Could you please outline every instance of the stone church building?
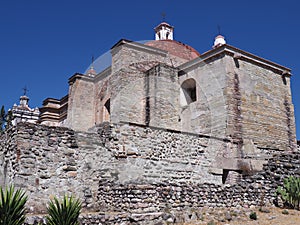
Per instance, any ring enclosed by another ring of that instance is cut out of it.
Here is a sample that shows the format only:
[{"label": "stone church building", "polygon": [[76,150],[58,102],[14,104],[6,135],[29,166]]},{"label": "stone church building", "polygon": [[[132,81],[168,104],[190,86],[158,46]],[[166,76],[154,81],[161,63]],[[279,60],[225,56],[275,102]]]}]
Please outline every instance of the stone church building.
[{"label": "stone church building", "polygon": [[294,114],[290,86],[290,69],[226,44],[224,37],[219,34],[215,39],[213,48],[201,54],[191,47],[173,39],[174,27],[164,22],[155,27],[155,40],[147,42],[143,44],[123,39],[118,42],[111,49],[112,64],[103,71],[95,71],[92,65],[85,75],[77,73],[69,78],[69,93],[61,99],[46,98],[41,109],[40,123],[45,125],[64,126],[80,131],[86,131],[106,121],[113,123],[128,123],[202,135],[207,135],[216,138],[234,140],[241,143],[248,142],[262,148],[286,150],[291,148],[296,144]]},{"label": "stone church building", "polygon": [[[262,193],[264,198],[271,203],[274,199],[276,187],[272,186],[274,181],[279,182],[294,168],[299,170],[300,164],[296,154],[297,150],[294,111],[291,93],[291,73],[290,69],[227,44],[222,34],[216,37],[212,47],[208,47],[208,52],[200,53],[190,46],[174,40],[174,27],[163,21],[155,29],[155,40],[142,43],[123,39],[116,43],[110,50],[111,64],[103,71],[97,71],[93,63],[84,74],[75,73],[69,80],[69,91],[62,99],[47,98],[40,109],[29,109],[27,96],[21,96],[20,106],[14,106],[17,126],[12,127],[6,135],[0,136],[0,185],[12,183],[29,191],[29,205],[31,212],[45,213],[45,206],[49,198],[54,195],[60,196],[64,193],[71,193],[81,198],[85,212],[110,212],[147,213],[151,216],[170,207],[179,211],[186,207],[218,206],[259,205]],[[248,177],[245,183],[238,183],[241,179],[258,171],[265,172],[252,179]],[[275,154],[283,154],[278,158],[272,157]],[[100,224],[89,221],[85,224]],[[224,184],[237,185],[228,187]],[[102,216],[104,221],[109,217]]]}]

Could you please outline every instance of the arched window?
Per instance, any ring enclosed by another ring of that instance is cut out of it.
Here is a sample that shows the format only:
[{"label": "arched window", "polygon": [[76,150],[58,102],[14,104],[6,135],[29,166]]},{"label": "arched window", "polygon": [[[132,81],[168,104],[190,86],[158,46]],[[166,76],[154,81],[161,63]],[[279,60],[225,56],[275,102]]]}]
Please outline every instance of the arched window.
[{"label": "arched window", "polygon": [[180,97],[181,105],[184,106],[196,101],[197,100],[196,87],[196,81],[192,78],[191,78],[184,81],[181,86],[181,90]]}]

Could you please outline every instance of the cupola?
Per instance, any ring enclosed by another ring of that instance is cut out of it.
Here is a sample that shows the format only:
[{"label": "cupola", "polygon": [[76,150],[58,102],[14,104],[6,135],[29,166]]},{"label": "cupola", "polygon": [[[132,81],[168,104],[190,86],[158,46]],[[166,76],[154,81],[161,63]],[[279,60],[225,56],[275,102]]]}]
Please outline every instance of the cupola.
[{"label": "cupola", "polygon": [[165,22],[163,22],[158,25],[158,26],[154,28],[155,32],[155,40],[173,40],[173,33],[174,27]]},{"label": "cupola", "polygon": [[28,106],[29,98],[25,95],[24,95],[20,97],[20,106],[25,107],[30,107]]},{"label": "cupola", "polygon": [[216,48],[222,45],[226,44],[226,42],[224,36],[223,36],[219,34],[219,35],[215,37],[215,39],[214,43],[213,48]]}]

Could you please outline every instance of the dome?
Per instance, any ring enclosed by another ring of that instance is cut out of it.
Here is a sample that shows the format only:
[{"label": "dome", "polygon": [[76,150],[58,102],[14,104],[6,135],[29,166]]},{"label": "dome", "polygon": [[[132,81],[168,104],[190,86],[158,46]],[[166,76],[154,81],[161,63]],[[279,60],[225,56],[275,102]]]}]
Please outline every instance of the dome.
[{"label": "dome", "polygon": [[157,48],[163,50],[167,51],[172,55],[183,59],[190,60],[194,59],[200,56],[200,53],[190,46],[174,40],[155,40],[147,42],[146,41],[145,45]]}]

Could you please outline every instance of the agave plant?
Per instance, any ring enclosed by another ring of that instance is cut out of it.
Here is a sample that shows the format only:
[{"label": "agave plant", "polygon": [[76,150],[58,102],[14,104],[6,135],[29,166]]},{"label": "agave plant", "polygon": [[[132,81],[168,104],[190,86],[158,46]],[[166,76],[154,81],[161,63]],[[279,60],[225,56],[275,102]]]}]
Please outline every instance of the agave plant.
[{"label": "agave plant", "polygon": [[81,207],[81,202],[79,199],[75,199],[71,196],[69,197],[65,195],[62,201],[60,202],[57,198],[53,198],[55,199],[50,201],[47,208],[48,216],[46,217],[47,219],[47,224],[52,225],[77,225],[79,224],[78,219],[80,213]]},{"label": "agave plant", "polygon": [[23,224],[26,218],[25,213],[26,215],[26,212],[25,205],[27,201],[27,197],[25,193],[25,192],[20,189],[14,190],[14,186],[12,184],[11,186],[7,188],[4,191],[1,186],[0,189],[0,224],[3,225],[19,225]]}]

